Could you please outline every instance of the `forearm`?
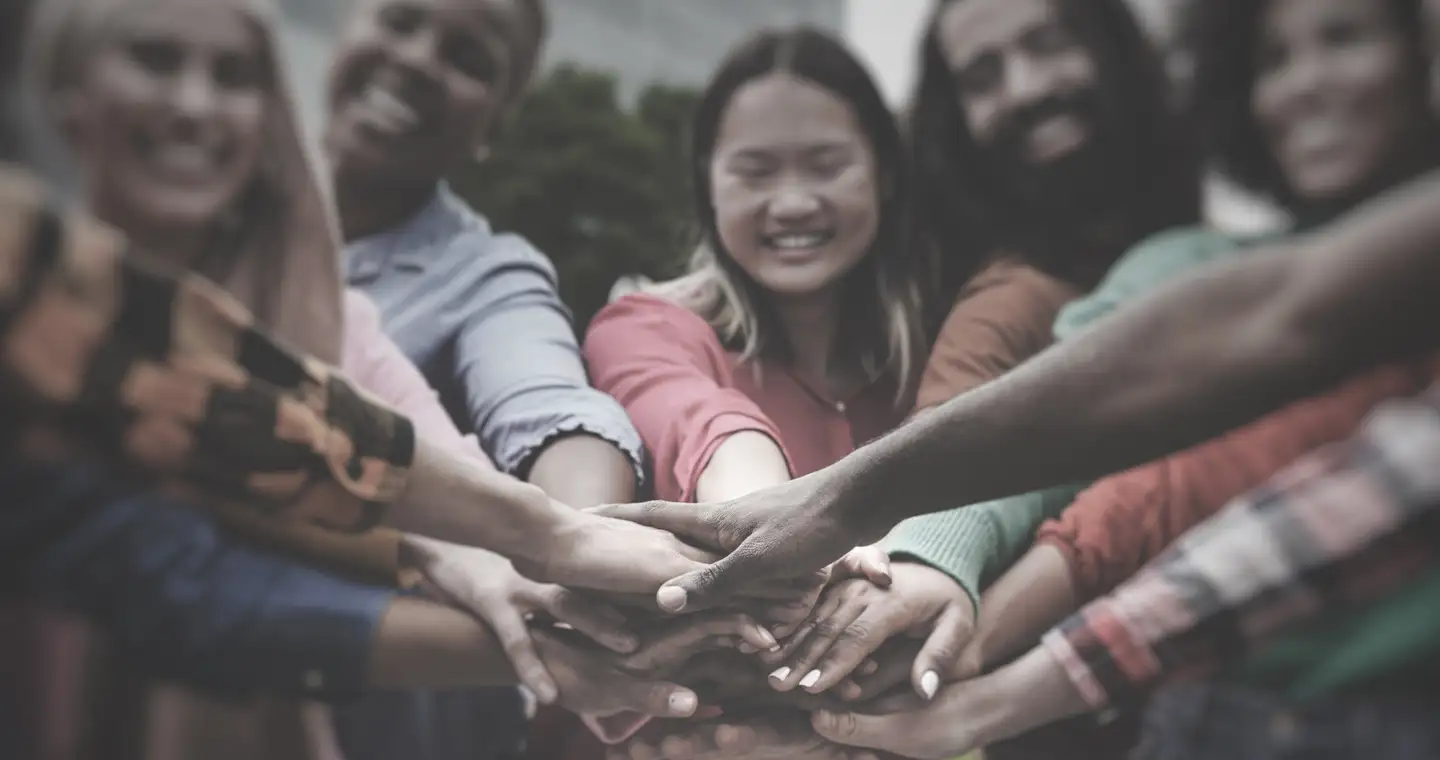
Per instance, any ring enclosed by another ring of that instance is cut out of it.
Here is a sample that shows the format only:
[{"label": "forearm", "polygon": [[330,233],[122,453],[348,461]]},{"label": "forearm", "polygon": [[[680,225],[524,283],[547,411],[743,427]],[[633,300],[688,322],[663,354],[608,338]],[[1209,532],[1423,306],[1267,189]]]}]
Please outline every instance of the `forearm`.
[{"label": "forearm", "polygon": [[603,438],[582,433],[556,438],[539,453],[529,471],[529,482],[544,491],[551,499],[574,508],[581,509],[604,504],[628,503],[634,500],[637,485],[634,464],[618,447]]},{"label": "forearm", "polygon": [[1192,275],[1097,323],[1093,329],[1048,350],[1002,378],[959,397],[852,456],[836,468],[837,482],[847,486],[857,510],[885,503],[894,519],[1116,471],[1195,443],[1242,424],[1293,399],[1322,390],[1345,375],[1383,361],[1413,355],[1435,346],[1437,334],[1429,303],[1440,276],[1440,215],[1435,214],[1440,180],[1428,179],[1379,204],[1371,203],[1319,236],[1282,250],[1263,252]]},{"label": "forearm", "polygon": [[977,664],[987,668],[1035,645],[1043,633],[1076,611],[1079,607],[1069,566],[1061,552],[1046,543],[1034,547],[982,595],[979,614],[971,646],[976,648],[981,659]]},{"label": "forearm", "polygon": [[1060,720],[1089,711],[1089,707],[1058,661],[1041,646],[1031,650],[1013,663],[991,674],[970,682],[977,691],[979,708],[972,717],[977,726],[978,746],[985,746]]},{"label": "forearm", "polygon": [[415,689],[444,689],[515,684],[516,680],[513,668],[491,630],[477,619],[456,609],[427,601],[402,597],[392,604],[381,620],[370,655],[368,685],[372,688]]},{"label": "forearm", "polygon": [[790,480],[789,468],[781,448],[769,435],[755,431],[740,431],[729,436],[715,450],[698,480],[696,494],[697,502],[718,502],[740,497],[755,491]]},{"label": "forearm", "polygon": [[566,511],[551,502],[534,486],[487,468],[470,458],[451,449],[419,439],[417,443],[415,461],[399,508],[390,512],[394,526],[406,532],[487,549],[508,557],[539,561],[549,549],[550,538],[567,519]]}]

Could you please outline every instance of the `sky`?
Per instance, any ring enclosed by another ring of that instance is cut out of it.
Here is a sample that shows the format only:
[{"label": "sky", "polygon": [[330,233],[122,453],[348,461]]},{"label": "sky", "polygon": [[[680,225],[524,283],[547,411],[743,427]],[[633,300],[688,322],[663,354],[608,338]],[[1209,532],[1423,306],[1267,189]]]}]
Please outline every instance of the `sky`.
[{"label": "sky", "polygon": [[844,34],[852,46],[871,68],[883,93],[892,106],[900,106],[910,89],[915,72],[914,59],[917,48],[917,40],[930,5],[930,0],[847,0]]}]

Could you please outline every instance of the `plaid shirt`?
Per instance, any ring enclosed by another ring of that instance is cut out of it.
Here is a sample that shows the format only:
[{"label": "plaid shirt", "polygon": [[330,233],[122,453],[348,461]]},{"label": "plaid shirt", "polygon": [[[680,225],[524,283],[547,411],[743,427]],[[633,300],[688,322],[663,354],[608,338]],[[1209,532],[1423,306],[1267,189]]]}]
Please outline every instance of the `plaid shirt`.
[{"label": "plaid shirt", "polygon": [[39,181],[17,170],[0,167],[0,420],[0,443],[7,455],[33,461],[65,461],[77,457],[122,463],[126,471],[153,474],[161,491],[216,508],[249,509],[276,521],[352,533],[372,528],[403,489],[416,446],[411,422],[364,395],[349,382],[318,362],[292,353],[258,331],[244,308],[218,288],[197,277],[153,271],[138,263],[121,238],[93,221],[61,217]]},{"label": "plaid shirt", "polygon": [[1092,603],[1044,636],[1043,645],[1064,667],[1083,697],[1097,709],[1135,697],[1166,679],[1206,674],[1285,630],[1324,611],[1327,606],[1370,601],[1400,587],[1420,569],[1433,565],[1440,542],[1440,384],[1417,397],[1379,406],[1355,438],[1313,453],[1187,534],[1117,591]]}]

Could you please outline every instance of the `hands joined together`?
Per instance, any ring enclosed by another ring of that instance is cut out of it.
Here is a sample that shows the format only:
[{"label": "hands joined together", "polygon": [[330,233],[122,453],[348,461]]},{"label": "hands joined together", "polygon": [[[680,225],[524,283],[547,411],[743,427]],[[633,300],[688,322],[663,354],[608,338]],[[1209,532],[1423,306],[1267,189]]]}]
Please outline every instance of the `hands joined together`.
[{"label": "hands joined together", "polygon": [[[1072,690],[1059,666],[1042,650],[981,678],[986,656],[975,631],[976,607],[969,594],[946,574],[922,564],[890,562],[877,548],[857,549],[836,559],[843,541],[874,532],[818,517],[792,525],[756,510],[656,502],[579,512],[573,525],[560,529],[548,561],[515,564],[490,552],[428,542],[425,575],[448,599],[493,627],[520,679],[542,701],[623,724],[610,751],[611,760],[694,760],[784,757],[868,760],[893,757],[948,758],[1046,721],[1021,709],[1029,689],[1046,688],[1069,697]],[[777,541],[794,552],[773,552]]]}]

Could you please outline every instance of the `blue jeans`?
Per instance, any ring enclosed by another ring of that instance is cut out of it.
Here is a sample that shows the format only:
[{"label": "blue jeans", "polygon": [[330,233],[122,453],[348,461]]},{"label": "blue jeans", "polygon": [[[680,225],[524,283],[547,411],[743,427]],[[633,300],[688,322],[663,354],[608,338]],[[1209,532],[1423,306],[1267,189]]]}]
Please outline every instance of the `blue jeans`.
[{"label": "blue jeans", "polygon": [[1434,696],[1378,697],[1368,695],[1303,706],[1256,692],[1213,684],[1173,686],[1152,699],[1144,720],[1140,742],[1132,756],[1136,760],[1428,760],[1440,757],[1440,702]]}]

